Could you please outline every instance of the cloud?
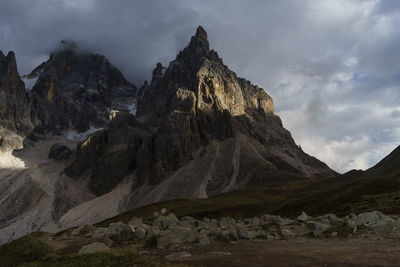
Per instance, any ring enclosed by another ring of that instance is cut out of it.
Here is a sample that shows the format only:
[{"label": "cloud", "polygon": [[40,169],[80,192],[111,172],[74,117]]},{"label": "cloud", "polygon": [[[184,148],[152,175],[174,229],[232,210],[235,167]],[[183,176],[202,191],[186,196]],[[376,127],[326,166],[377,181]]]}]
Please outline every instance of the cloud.
[{"label": "cloud", "polygon": [[21,74],[28,73],[37,65],[47,58],[49,52],[63,39],[75,40],[82,48],[104,54],[137,85],[149,78],[153,67],[159,61],[166,65],[187,44],[197,25],[203,25],[208,32],[210,43],[232,70],[264,88],[274,99],[277,113],[305,151],[325,161],[336,170],[343,172],[353,168],[368,168],[400,144],[399,123],[400,97],[400,31],[400,5],[398,0],[287,0],[277,1],[251,0],[247,1],[211,0],[194,1],[174,0],[138,0],[134,1],[116,0],[40,0],[34,1],[12,0],[0,0],[0,50],[15,50]]}]

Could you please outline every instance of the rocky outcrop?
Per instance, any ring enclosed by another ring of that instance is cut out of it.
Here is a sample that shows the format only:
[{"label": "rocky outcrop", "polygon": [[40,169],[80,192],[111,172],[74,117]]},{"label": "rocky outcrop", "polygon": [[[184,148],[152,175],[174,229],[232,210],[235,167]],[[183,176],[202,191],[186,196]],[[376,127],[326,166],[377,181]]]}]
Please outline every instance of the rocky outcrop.
[{"label": "rocky outcrop", "polygon": [[23,146],[23,141],[25,137],[29,135],[36,126],[40,123],[35,113],[32,109],[32,98],[29,93],[25,90],[24,82],[22,81],[18,72],[17,65],[14,52],[9,52],[6,57],[0,50],[0,152],[11,151],[16,148],[21,149]]},{"label": "rocky outcrop", "polygon": [[56,143],[50,148],[49,155],[48,154],[49,159],[53,159],[57,161],[66,160],[70,159],[72,155],[73,151],[67,146],[61,143]]},{"label": "rocky outcrop", "polygon": [[[210,49],[206,31],[200,26],[188,45],[165,70],[161,64],[156,65],[150,85],[145,84],[140,91],[141,97],[138,98],[136,117],[121,113],[117,114],[110,124],[108,130],[91,137],[79,146],[77,160],[65,171],[74,178],[90,172],[91,176],[90,183],[96,194],[101,194],[110,190],[120,177],[134,171],[137,179],[136,190],[132,192],[131,206],[136,206],[167,199],[185,197],[204,197],[234,190],[261,183],[278,182],[289,179],[326,178],[336,174],[323,163],[305,153],[296,145],[288,131],[284,129],[280,120],[274,113],[273,100],[264,90],[239,77],[226,66],[216,52]],[[95,184],[110,185],[100,187]]]},{"label": "rocky outcrop", "polygon": [[85,173],[89,173],[90,177],[89,188],[99,196],[110,191],[127,175],[136,170],[137,172],[144,173],[151,171],[152,143],[153,135],[151,130],[136,120],[132,114],[124,112],[112,112],[107,131],[100,131],[92,135],[86,140],[78,145],[77,152],[77,160],[65,169],[65,173],[72,177],[78,177]]},{"label": "rocky outcrop", "polygon": [[51,54],[49,60],[43,63],[33,70],[29,77],[36,77],[38,78],[32,90],[36,97],[34,104],[43,125],[41,130],[44,132],[53,132],[58,133],[69,128],[73,128],[79,132],[83,132],[89,129],[92,124],[95,127],[105,127],[107,123],[107,119],[109,114],[112,109],[121,109],[128,110],[130,105],[133,103],[136,90],[135,86],[129,83],[118,69],[113,66],[104,56],[97,54],[93,54],[79,50],[76,44],[70,41],[62,41],[60,48]]},{"label": "rocky outcrop", "polygon": [[[296,219],[290,219],[275,215],[265,214],[259,217],[236,219],[229,217],[223,217],[216,219],[202,218],[198,219],[187,216],[178,219],[173,213],[167,211],[163,214],[156,212],[151,221],[134,217],[126,224],[122,222],[110,223],[108,228],[83,225],[71,231],[65,238],[84,236],[109,243],[113,247],[119,247],[125,244],[140,244],[142,240],[146,240],[147,247],[153,246],[163,250],[180,249],[184,246],[197,245],[206,246],[213,242],[224,242],[259,239],[274,240],[284,240],[300,238],[319,238],[323,239],[340,238],[351,238],[355,236],[398,236],[397,232],[400,228],[399,222],[377,211],[340,218],[333,214],[328,214],[317,217],[311,217],[304,213]],[[370,217],[375,223],[363,220]],[[353,226],[354,217],[356,218]],[[359,230],[355,229],[358,225]]]}]

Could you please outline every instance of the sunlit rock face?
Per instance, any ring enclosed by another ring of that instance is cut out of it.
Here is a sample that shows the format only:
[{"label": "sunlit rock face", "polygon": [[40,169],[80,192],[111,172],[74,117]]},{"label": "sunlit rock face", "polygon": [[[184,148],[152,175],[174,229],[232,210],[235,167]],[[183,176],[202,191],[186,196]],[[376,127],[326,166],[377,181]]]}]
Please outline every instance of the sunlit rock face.
[{"label": "sunlit rock face", "polygon": [[35,107],[43,124],[42,132],[59,132],[69,128],[73,128],[79,132],[83,132],[89,130],[91,126],[96,127],[103,127],[106,125],[109,112],[113,109],[128,109],[127,106],[132,103],[136,92],[135,86],[128,82],[119,70],[112,65],[104,56],[97,54],[93,54],[79,50],[76,44],[70,41],[61,41],[61,47],[51,54],[49,60],[43,63],[33,70],[29,77],[39,77],[32,91],[37,96],[35,99]]},{"label": "sunlit rock face", "polygon": [[[222,60],[215,51],[209,49],[209,44],[205,30],[200,26],[186,48],[178,54],[177,59],[171,62],[164,75],[157,75],[161,70],[157,72],[157,67],[153,73],[153,80],[148,91],[139,103],[138,108],[138,116],[149,112],[162,113],[169,110],[177,108],[189,109],[195,112],[222,112],[225,110],[234,116],[242,115],[246,114],[250,116],[253,111],[257,112],[262,111],[267,114],[273,114],[274,111],[272,98],[261,88],[252,84],[248,81],[239,77],[225,66]],[[192,107],[188,107],[184,95],[188,98],[192,91],[193,95],[189,97],[192,99]],[[183,105],[181,108],[179,104]]]},{"label": "sunlit rock face", "polygon": [[16,148],[22,148],[23,144],[23,137],[27,136],[36,126],[40,123],[35,113],[32,109],[32,98],[29,93],[25,91],[24,83],[21,79],[18,71],[14,52],[9,52],[6,57],[0,50],[0,152],[11,151]]},{"label": "sunlit rock face", "polygon": [[65,170],[67,174],[74,177],[90,174],[89,185],[95,194],[101,195],[113,189],[118,182],[125,175],[134,172],[136,176],[136,184],[130,197],[129,205],[138,206],[166,199],[188,197],[205,197],[264,183],[295,179],[323,178],[335,175],[334,171],[318,160],[306,154],[296,145],[288,131],[284,129],[280,120],[274,113],[273,101],[265,90],[239,77],[226,66],[216,52],[211,50],[205,30],[200,26],[188,44],[166,68],[159,63],[154,70],[151,83],[141,87],[138,94],[136,118],[128,113],[119,113],[112,119],[107,130],[97,133],[79,146],[76,161]]}]

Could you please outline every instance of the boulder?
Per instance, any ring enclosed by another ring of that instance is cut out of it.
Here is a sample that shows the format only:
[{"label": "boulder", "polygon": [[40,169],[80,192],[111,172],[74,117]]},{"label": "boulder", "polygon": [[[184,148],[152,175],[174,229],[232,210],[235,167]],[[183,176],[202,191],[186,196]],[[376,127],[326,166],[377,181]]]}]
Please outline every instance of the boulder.
[{"label": "boulder", "polygon": [[303,224],[299,225],[283,226],[282,226],[280,230],[280,234],[285,238],[288,239],[306,235],[312,233],[312,230],[307,227]]},{"label": "boulder", "polygon": [[189,228],[185,228],[177,226],[173,226],[175,227],[172,227],[166,231],[161,231],[160,236],[157,241],[157,247],[159,248],[163,248],[168,247],[172,245],[181,245],[185,243],[190,243],[196,241],[198,238],[198,233],[193,230],[194,229]]},{"label": "boulder", "polygon": [[358,220],[358,216],[355,214],[351,214],[345,217],[345,223],[348,228],[352,230],[353,233],[356,233],[357,231]]},{"label": "boulder", "polygon": [[319,236],[323,233],[332,226],[329,224],[328,224],[317,222],[313,221],[315,222],[308,222],[306,225],[313,230],[313,233],[315,237]]},{"label": "boulder", "polygon": [[166,216],[160,216],[156,218],[153,222],[153,226],[155,226],[159,228],[160,229],[164,230],[168,229],[169,226],[179,223],[179,221],[176,216],[172,213],[170,213]]},{"label": "boulder", "polygon": [[157,226],[150,226],[147,230],[148,234],[154,236],[158,236],[161,232],[160,228]]},{"label": "boulder", "polygon": [[218,238],[224,241],[228,241],[237,240],[239,237],[237,231],[238,230],[232,229],[222,229],[218,234]]},{"label": "boulder", "polygon": [[159,217],[160,216],[160,212],[159,211],[155,211],[152,215],[152,218],[153,220]]},{"label": "boulder", "polygon": [[193,225],[197,223],[199,221],[194,218],[189,216],[184,216],[186,217],[182,217],[181,220],[182,221],[188,222],[189,224]]},{"label": "boulder", "polygon": [[248,229],[245,227],[240,227],[237,232],[238,233],[238,237],[242,239],[252,239],[257,237],[259,233],[255,232],[257,231],[252,231]]},{"label": "boulder", "polygon": [[107,230],[107,234],[108,238],[109,238],[115,242],[118,242],[131,240],[135,238],[134,231],[130,226],[125,224],[121,222],[116,222],[118,223],[111,223],[108,228]]},{"label": "boulder", "polygon": [[372,228],[377,227],[383,226],[395,222],[395,220],[385,215],[378,211],[373,211],[369,212],[363,213],[357,216],[357,225],[361,225]]},{"label": "boulder", "polygon": [[67,146],[61,143],[56,143],[51,147],[48,155],[49,159],[53,159],[57,161],[67,160],[70,159],[73,153],[71,149]]},{"label": "boulder", "polygon": [[232,218],[227,217],[223,217],[221,218],[220,218],[219,222],[219,226],[222,228],[226,229],[231,228],[236,228],[236,221]]},{"label": "boulder", "polygon": [[291,224],[293,221],[289,219],[280,217],[281,216],[265,214],[262,217],[262,222],[265,224],[274,224],[282,226]]},{"label": "boulder", "polygon": [[207,235],[203,233],[204,234],[200,233],[199,236],[198,241],[200,245],[206,245],[210,244],[210,241]]},{"label": "boulder", "polygon": [[97,242],[95,242],[88,245],[82,247],[79,251],[80,256],[81,255],[84,254],[88,254],[100,252],[106,251],[110,249],[110,248],[103,243]]},{"label": "boulder", "polygon": [[325,224],[341,224],[345,221],[343,220],[335,215],[336,214],[325,214],[325,215],[314,218],[314,220]]},{"label": "boulder", "polygon": [[136,228],[133,234],[133,235],[135,238],[139,238],[141,239],[145,237],[146,235],[146,230],[144,228],[140,227]]},{"label": "boulder", "polygon": [[128,225],[133,226],[131,227],[136,228],[143,225],[143,219],[141,218],[133,217],[128,223]]},{"label": "boulder", "polygon": [[252,219],[251,224],[255,226],[259,226],[261,223],[261,222],[260,218],[256,217],[255,217],[253,218]]},{"label": "boulder", "polygon": [[337,232],[333,232],[330,234],[331,237],[335,237],[339,234]]},{"label": "boulder", "polygon": [[162,208],[160,212],[161,215],[165,215],[167,213],[167,209],[166,208]]},{"label": "boulder", "polygon": [[296,219],[298,220],[296,221],[305,222],[311,218],[303,211]]}]

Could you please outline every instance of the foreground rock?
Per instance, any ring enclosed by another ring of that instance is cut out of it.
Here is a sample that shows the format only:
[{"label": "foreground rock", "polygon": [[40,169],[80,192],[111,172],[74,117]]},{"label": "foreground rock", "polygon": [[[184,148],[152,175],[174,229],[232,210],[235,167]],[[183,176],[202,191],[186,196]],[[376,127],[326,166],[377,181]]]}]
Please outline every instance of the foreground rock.
[{"label": "foreground rock", "polygon": [[106,240],[112,240],[112,244],[121,244],[133,242],[140,242],[140,240],[154,240],[153,246],[161,250],[178,249],[184,246],[196,245],[205,246],[214,241],[222,241],[227,242],[241,240],[263,239],[268,240],[293,239],[300,237],[309,238],[322,238],[349,237],[358,233],[382,233],[382,229],[388,230],[394,233],[400,229],[400,224],[395,220],[377,211],[348,216],[340,218],[333,214],[328,214],[314,218],[303,213],[294,220],[275,215],[266,214],[260,217],[246,218],[240,221],[229,217],[223,217],[219,220],[205,218],[201,220],[190,217],[177,218],[174,214],[164,209],[160,212],[155,212],[149,225],[144,223],[142,218],[134,218],[127,224],[120,222],[110,224],[108,228],[100,228],[86,225],[73,230],[70,235],[84,234],[96,238],[102,238]]},{"label": "foreground rock", "polygon": [[90,254],[94,253],[103,252],[109,250],[110,248],[104,244],[103,243],[95,242],[96,243],[92,243],[83,247],[79,250],[79,254]]}]

